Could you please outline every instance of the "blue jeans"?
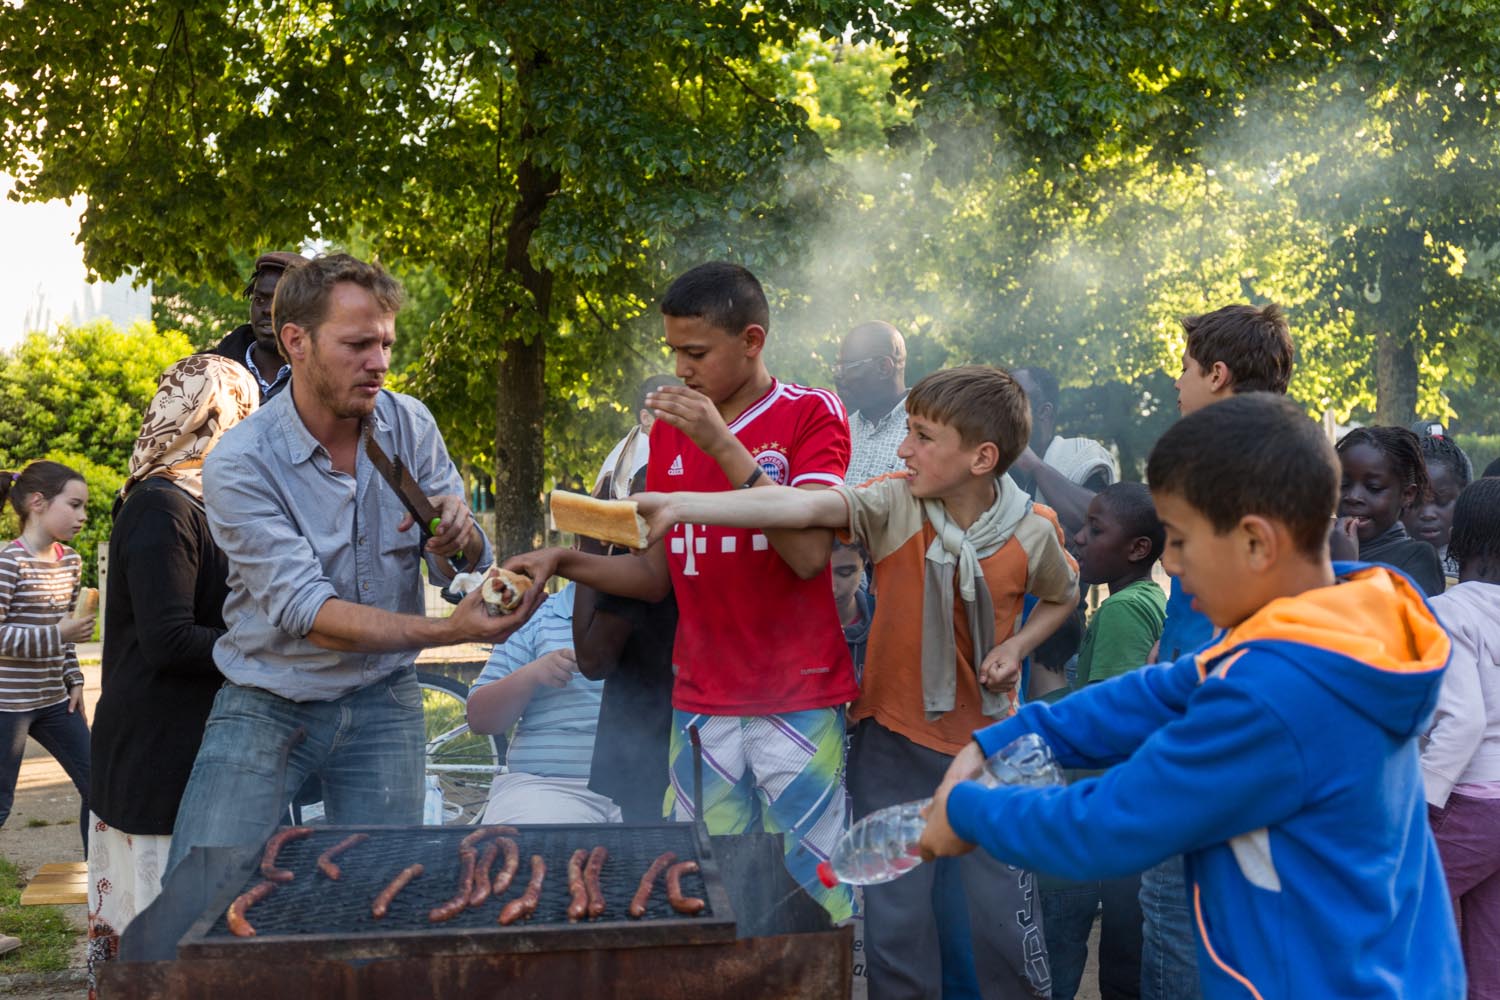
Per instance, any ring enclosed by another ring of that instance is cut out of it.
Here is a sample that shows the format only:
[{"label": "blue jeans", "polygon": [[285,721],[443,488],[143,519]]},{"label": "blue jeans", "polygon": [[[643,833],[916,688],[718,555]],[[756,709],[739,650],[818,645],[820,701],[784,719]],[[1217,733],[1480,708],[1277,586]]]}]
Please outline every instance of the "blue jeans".
[{"label": "blue jeans", "polygon": [[1052,1000],[1073,1000],[1081,983],[1087,959],[1088,943],[1095,917],[1102,911],[1098,969],[1099,990],[1102,1000],[1137,1000],[1141,994],[1142,916],[1139,900],[1140,876],[1092,882],[1043,883],[1041,894],[1046,943],[1052,975]]},{"label": "blue jeans", "polygon": [[90,734],[81,712],[69,712],[64,701],[44,708],[25,711],[0,711],[0,827],[7,820],[14,803],[14,795],[28,735],[35,739],[57,760],[74,784],[81,798],[79,825],[86,858],[87,854],[88,793],[90,780]]},{"label": "blue jeans", "polygon": [[[424,728],[421,690],[409,665],[381,680],[332,701],[294,702],[261,689],[225,684],[216,697],[177,816],[167,868],[169,874],[193,847],[251,846],[261,843],[285,814],[293,795],[311,774],[321,778],[326,814],[332,824],[419,824],[423,817]],[[288,745],[299,726],[305,730],[305,738],[288,752]]]},{"label": "blue jeans", "polygon": [[1140,901],[1143,921],[1141,1000],[1201,1000],[1202,993],[1199,981],[1197,941],[1189,899],[1182,856],[1175,856],[1144,872],[1141,877]]}]

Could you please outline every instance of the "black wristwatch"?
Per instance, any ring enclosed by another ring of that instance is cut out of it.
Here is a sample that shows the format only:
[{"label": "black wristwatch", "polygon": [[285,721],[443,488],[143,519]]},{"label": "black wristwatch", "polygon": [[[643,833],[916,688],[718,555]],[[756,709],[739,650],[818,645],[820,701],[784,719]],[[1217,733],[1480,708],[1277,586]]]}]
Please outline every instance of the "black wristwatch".
[{"label": "black wristwatch", "polygon": [[739,488],[744,489],[752,488],[762,477],[764,473],[763,467],[757,464],[753,472]]}]

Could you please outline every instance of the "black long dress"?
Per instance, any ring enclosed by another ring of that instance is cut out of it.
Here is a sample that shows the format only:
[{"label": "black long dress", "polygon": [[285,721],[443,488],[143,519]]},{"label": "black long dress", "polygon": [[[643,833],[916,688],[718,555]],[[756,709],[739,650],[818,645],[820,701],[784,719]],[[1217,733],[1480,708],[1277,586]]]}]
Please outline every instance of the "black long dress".
[{"label": "black long dress", "polygon": [[91,809],[100,819],[117,830],[137,835],[170,835],[215,695],[224,681],[212,659],[212,646],[224,632],[223,608],[227,593],[227,560],[211,537],[205,513],[192,496],[159,476],[138,483],[116,511],[110,539],[100,694],[93,727]]}]

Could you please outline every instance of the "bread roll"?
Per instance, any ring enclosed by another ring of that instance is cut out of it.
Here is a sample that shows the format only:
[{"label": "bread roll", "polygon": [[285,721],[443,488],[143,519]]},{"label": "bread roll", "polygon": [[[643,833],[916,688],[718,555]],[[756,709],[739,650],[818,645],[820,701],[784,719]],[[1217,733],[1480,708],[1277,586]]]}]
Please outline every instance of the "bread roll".
[{"label": "bread roll", "polygon": [[531,587],[533,582],[529,577],[497,567],[491,569],[485,578],[481,588],[481,596],[491,613],[496,615],[512,613],[519,606],[524,595]]},{"label": "bread roll", "polygon": [[550,508],[554,524],[559,531],[564,531],[639,550],[647,548],[649,540],[649,525],[639,514],[637,502],[629,500],[603,501],[582,494],[559,490],[550,495]]},{"label": "bread roll", "polygon": [[77,619],[87,619],[97,616],[99,601],[99,593],[97,588],[86,587],[81,589],[74,612],[73,617]]}]

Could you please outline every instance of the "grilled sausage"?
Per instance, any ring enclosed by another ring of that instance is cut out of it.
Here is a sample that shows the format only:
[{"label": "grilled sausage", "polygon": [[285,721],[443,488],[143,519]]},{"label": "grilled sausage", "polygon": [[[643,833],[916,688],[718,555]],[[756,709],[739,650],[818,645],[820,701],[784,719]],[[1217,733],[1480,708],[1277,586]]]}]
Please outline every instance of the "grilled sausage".
[{"label": "grilled sausage", "polygon": [[477,849],[478,843],[488,837],[503,835],[513,835],[518,832],[514,827],[503,825],[493,825],[478,828],[464,837],[459,846],[460,853],[466,849]]},{"label": "grilled sausage", "polygon": [[605,903],[600,884],[600,875],[607,856],[607,849],[601,845],[593,848],[589,855],[584,874],[584,879],[588,896],[588,917],[594,919],[602,915],[605,909]]},{"label": "grilled sausage", "polygon": [[676,859],[675,853],[670,851],[664,853],[655,859],[641,879],[637,890],[629,907],[629,915],[635,919],[644,916],[655,881],[662,871]]},{"label": "grilled sausage", "polygon": [[256,935],[256,931],[246,918],[245,913],[247,909],[267,897],[277,887],[275,882],[267,880],[260,883],[236,898],[229,906],[226,915],[226,922],[231,933],[240,937],[252,937]]},{"label": "grilled sausage", "polygon": [[467,908],[476,862],[477,855],[473,848],[460,849],[461,871],[455,896],[431,910],[429,914],[429,922],[443,922],[459,915]]},{"label": "grilled sausage", "polygon": [[537,908],[545,875],[545,861],[541,855],[533,855],[531,860],[532,868],[531,880],[522,896],[510,902],[502,909],[498,922],[503,925],[511,924],[517,920],[529,917]]},{"label": "grilled sausage", "polygon": [[317,861],[317,867],[327,878],[337,881],[341,876],[341,868],[332,859],[346,850],[369,839],[369,835],[364,833],[356,833],[347,837],[321,854]]},{"label": "grilled sausage", "polygon": [[477,907],[483,904],[491,894],[491,882],[489,873],[498,855],[500,849],[498,844],[493,840],[484,845],[472,877],[468,903],[468,907]]},{"label": "grilled sausage", "polygon": [[372,917],[376,919],[383,918],[387,913],[391,903],[399,892],[413,879],[422,875],[425,869],[423,865],[419,863],[408,867],[398,874],[377,896],[372,906]]},{"label": "grilled sausage", "polygon": [[680,881],[682,874],[695,872],[699,870],[698,862],[689,860],[675,864],[667,869],[666,879],[668,900],[673,909],[680,913],[692,915],[700,912],[707,906],[703,899],[695,897],[683,897]]},{"label": "grilled sausage", "polygon": [[571,897],[571,902],[566,912],[569,922],[576,922],[587,914],[589,901],[584,879],[584,864],[589,852],[581,847],[573,853],[568,864],[568,886]]},{"label": "grilled sausage", "polygon": [[519,853],[518,846],[515,841],[507,837],[497,837],[494,842],[499,845],[504,854],[504,859],[501,870],[495,875],[492,890],[492,895],[499,896],[508,889],[518,869],[519,863]]},{"label": "grilled sausage", "polygon": [[260,869],[263,877],[272,882],[282,883],[290,881],[294,878],[294,872],[276,867],[276,859],[279,852],[287,841],[309,837],[314,831],[312,827],[300,826],[285,829],[276,833],[268,840],[261,863]]}]

